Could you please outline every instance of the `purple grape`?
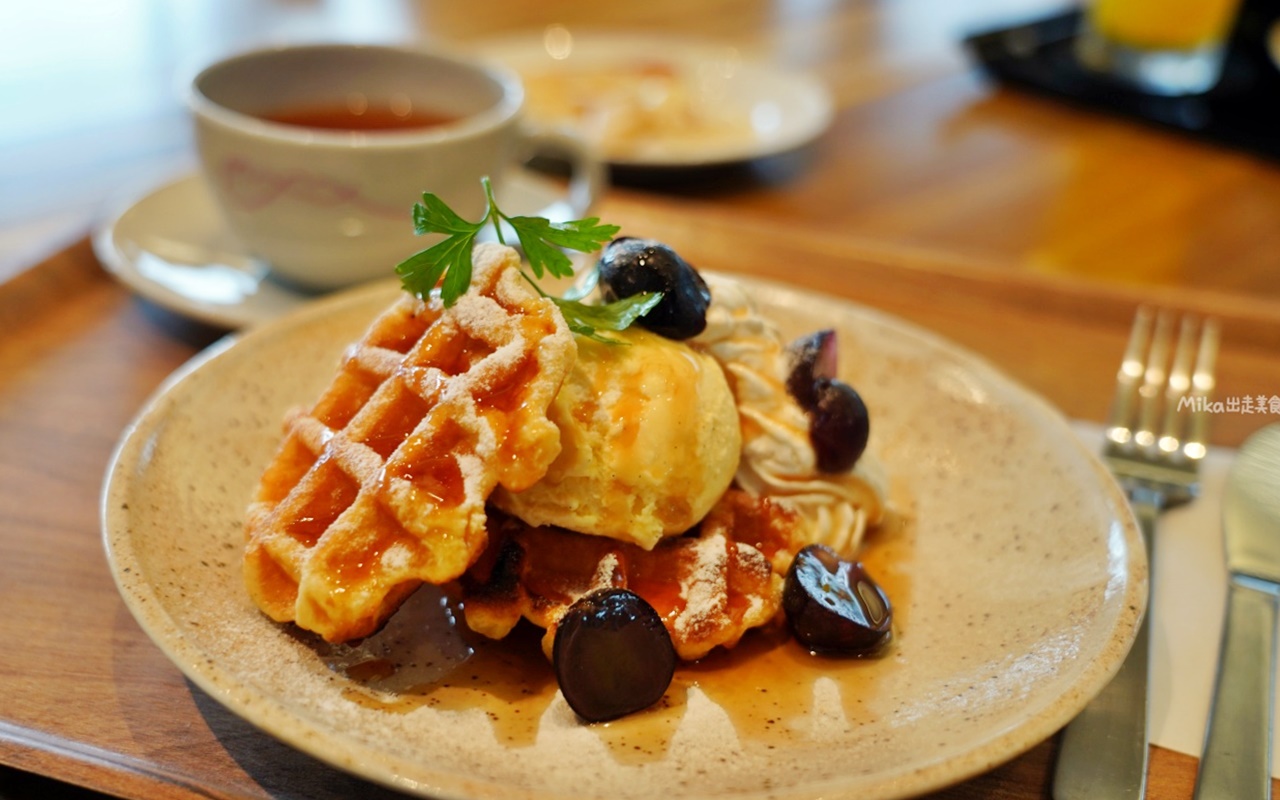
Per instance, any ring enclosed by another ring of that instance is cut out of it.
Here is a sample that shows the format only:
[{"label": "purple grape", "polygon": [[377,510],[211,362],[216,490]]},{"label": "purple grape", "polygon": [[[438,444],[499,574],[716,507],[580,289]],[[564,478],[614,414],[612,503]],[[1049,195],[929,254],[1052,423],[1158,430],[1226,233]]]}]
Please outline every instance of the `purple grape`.
[{"label": "purple grape", "polygon": [[695,336],[705,330],[707,309],[711,299],[710,291],[699,273],[671,248],[654,240],[620,236],[605,246],[598,263],[600,282],[604,299],[611,302],[645,292],[662,292],[663,296],[657,305],[639,320],[638,324],[666,338],[681,340]]},{"label": "purple grape", "polygon": [[643,598],[626,589],[601,589],[584,596],[570,606],[558,624],[553,645],[553,664],[561,692],[572,709],[587,722],[602,722],[647,708],[662,698],[673,678],[677,657],[669,634],[656,611]]},{"label": "purple grape", "polygon": [[783,606],[791,632],[800,643],[815,653],[830,655],[872,655],[888,643],[892,635],[892,608],[882,589],[873,581],[860,563],[841,559],[831,547],[815,544],[804,547],[793,560],[784,584]]},{"label": "purple grape", "polygon": [[787,390],[805,410],[812,411],[816,404],[815,383],[820,378],[835,379],[838,361],[836,332],[831,329],[824,329],[800,338],[791,343],[788,348],[790,370],[787,380]]},{"label": "purple grape", "polygon": [[810,413],[810,439],[814,448],[818,469],[827,473],[843,472],[853,467],[866,449],[870,430],[868,409],[859,394],[849,385],[835,379],[819,378],[814,383],[815,404]]}]

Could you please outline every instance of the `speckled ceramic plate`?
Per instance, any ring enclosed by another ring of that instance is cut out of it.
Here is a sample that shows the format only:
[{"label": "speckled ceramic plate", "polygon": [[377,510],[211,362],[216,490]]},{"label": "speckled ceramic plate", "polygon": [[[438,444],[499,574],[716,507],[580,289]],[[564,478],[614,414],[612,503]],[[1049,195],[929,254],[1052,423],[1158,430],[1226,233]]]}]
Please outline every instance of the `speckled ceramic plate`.
[{"label": "speckled ceramic plate", "polygon": [[[1146,564],[1137,531],[1119,489],[1052,408],[977,359],[936,337],[861,306],[752,281],[761,305],[791,335],[830,325],[840,332],[841,373],[861,390],[873,414],[872,446],[890,473],[894,518],[867,542],[866,561],[896,605],[896,643],[881,660],[822,661],[767,635],[750,636],[735,652],[680,671],[661,706],[607,725],[582,725],[568,708],[529,638],[471,652],[439,594],[422,591],[365,652],[332,651],[259,615],[242,588],[239,560],[242,512],[274,447],[286,408],[311,401],[326,384],[342,350],[392,298],[394,286],[378,285],[324,300],[211,349],[174,374],[124,434],[104,489],[103,520],[108,558],[124,599],[144,629],[193,682],[251,723],[325,762],[413,794],[477,800],[524,798],[895,798],[916,795],[985,771],[1037,744],[1067,722],[1112,675],[1129,647],[1145,602]],[[387,671],[388,658],[405,662],[401,671]]]}]

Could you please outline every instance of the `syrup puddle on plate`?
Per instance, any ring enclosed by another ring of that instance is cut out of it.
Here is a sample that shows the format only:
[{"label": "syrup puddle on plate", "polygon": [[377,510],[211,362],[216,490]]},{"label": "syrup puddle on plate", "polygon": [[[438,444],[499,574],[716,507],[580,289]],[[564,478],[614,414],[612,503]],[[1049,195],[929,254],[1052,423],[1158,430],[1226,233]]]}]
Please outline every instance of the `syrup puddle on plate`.
[{"label": "syrup puddle on plate", "polygon": [[[304,639],[331,668],[349,680],[341,695],[354,704],[388,714],[408,714],[422,708],[460,712],[480,710],[489,718],[496,740],[516,749],[534,745],[542,718],[559,693],[552,668],[540,649],[541,630],[524,622],[500,643],[468,633],[447,596],[437,587],[425,586],[413,595],[378,633],[355,645],[329,645],[307,635]],[[663,759],[696,691],[725,713],[741,741],[770,748],[797,741],[818,717],[835,717],[851,728],[868,719],[877,688],[873,678],[880,662],[894,657],[894,644],[875,659],[835,659],[814,656],[795,643],[780,625],[749,632],[733,650],[718,649],[697,663],[681,665],[664,697],[651,708],[608,723],[589,725],[620,764],[639,764]],[[909,515],[888,518],[871,537],[861,559],[895,606],[895,633],[909,622],[901,611],[909,605],[910,579],[898,566],[907,562],[914,544]]]}]

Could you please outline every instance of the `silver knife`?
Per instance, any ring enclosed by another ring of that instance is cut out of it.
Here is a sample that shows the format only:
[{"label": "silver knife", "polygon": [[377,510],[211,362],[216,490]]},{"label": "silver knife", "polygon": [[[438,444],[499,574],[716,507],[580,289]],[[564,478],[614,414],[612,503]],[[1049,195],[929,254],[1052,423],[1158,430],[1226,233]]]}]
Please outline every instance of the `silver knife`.
[{"label": "silver knife", "polygon": [[1242,448],[1230,471],[1223,497],[1223,522],[1226,562],[1229,578],[1227,601],[1213,701],[1206,730],[1205,745],[1195,789],[1195,800],[1246,800],[1271,797],[1271,744],[1276,644],[1277,601],[1280,596],[1280,424],[1273,424],[1252,435]]}]

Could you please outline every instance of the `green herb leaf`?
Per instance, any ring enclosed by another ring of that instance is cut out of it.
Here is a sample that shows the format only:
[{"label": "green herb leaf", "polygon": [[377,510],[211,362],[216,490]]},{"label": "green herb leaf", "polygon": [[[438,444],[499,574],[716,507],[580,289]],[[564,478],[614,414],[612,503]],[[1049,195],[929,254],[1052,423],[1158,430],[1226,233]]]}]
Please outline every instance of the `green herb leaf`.
[{"label": "green herb leaf", "polygon": [[574,332],[604,343],[621,344],[620,340],[600,335],[598,330],[617,331],[626,329],[660,302],[663,293],[641,293],[611,303],[600,305],[588,305],[578,301],[554,297],[550,298],[560,309],[570,329]]},{"label": "green herb leaf", "polygon": [[415,232],[420,235],[432,233],[459,234],[474,233],[482,227],[483,223],[471,223],[464,220],[436,195],[424,192],[422,203],[414,204],[413,217]]},{"label": "green herb leaf", "polygon": [[[506,221],[516,233],[531,269],[539,279],[548,274],[557,278],[571,277],[574,273],[571,259],[564,253],[564,249],[593,252],[619,232],[617,225],[602,225],[596,217],[559,223],[538,217],[505,215],[498,207],[489,178],[481,179],[488,205],[484,215],[477,223],[461,219],[439,196],[427,192],[413,210],[414,229],[420,235],[443,234],[446,238],[406,259],[395,267],[405,290],[425,299],[439,286],[441,300],[447,308],[469,289],[472,273],[472,252],[477,236],[486,224],[493,223],[499,241],[503,242],[501,222]],[[588,305],[578,301],[594,286],[594,282],[565,298],[557,298],[546,294],[532,278],[526,277],[537,291],[557,304],[572,331],[599,341],[617,344],[619,340],[603,336],[598,331],[617,331],[625,329],[655,306],[661,299],[661,293],[645,293],[604,305]]]},{"label": "green herb leaf", "polygon": [[615,225],[600,225],[598,217],[561,223],[553,223],[544,218],[523,216],[503,217],[516,232],[531,267],[538,278],[542,278],[545,272],[554,277],[567,277],[573,275],[572,262],[561,248],[566,248],[583,252],[592,252],[613,238],[620,228]]},{"label": "green herb leaf", "polygon": [[448,308],[466,291],[470,283],[472,267],[471,254],[478,228],[474,231],[458,233],[414,255],[397,265],[395,269],[405,290],[425,299],[444,276],[445,281],[441,288],[442,299]]}]

